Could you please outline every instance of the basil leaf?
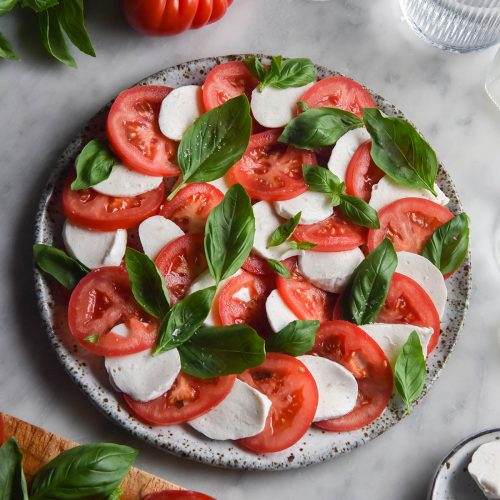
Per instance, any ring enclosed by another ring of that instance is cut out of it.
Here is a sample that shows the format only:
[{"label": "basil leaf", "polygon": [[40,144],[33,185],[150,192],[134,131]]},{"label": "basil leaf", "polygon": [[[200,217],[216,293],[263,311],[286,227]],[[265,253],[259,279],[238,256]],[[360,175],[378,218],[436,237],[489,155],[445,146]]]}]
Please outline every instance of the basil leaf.
[{"label": "basil leaf", "polygon": [[61,498],[79,498],[111,494],[119,485],[136,459],[137,451],[127,446],[105,443],[98,443],[78,446],[63,452],[43,467],[34,478],[31,489],[30,500],[45,500]]},{"label": "basil leaf", "polygon": [[338,196],[344,189],[344,184],[336,175],[326,168],[303,164],[302,169],[304,180],[309,186],[312,191],[320,192]]},{"label": "basil leaf", "polygon": [[257,366],[265,360],[264,340],[248,325],[241,324],[221,327],[202,328],[185,343],[178,348],[181,359],[182,370],[190,375],[205,379],[220,376],[240,373],[249,368]]},{"label": "basil leaf", "polygon": [[354,196],[344,194],[340,194],[340,205],[343,212],[347,219],[354,223],[364,227],[377,229],[380,228],[380,224],[377,211],[374,209],[367,203],[363,200]]},{"label": "basil leaf", "polygon": [[397,265],[397,256],[393,246],[390,240],[385,238],[379,246],[368,255],[354,271],[349,284],[348,289],[346,308],[347,319],[358,325],[366,324],[374,321],[385,302],[393,274]]},{"label": "basil leaf", "polygon": [[255,220],[249,196],[241,185],[235,184],[227,192],[222,202],[211,211],[207,219],[205,231],[204,247],[209,269],[217,284],[224,279],[234,274],[241,266],[248,256],[252,247],[255,233]]},{"label": "basil leaf", "polygon": [[125,254],[125,265],[128,272],[132,291],[134,298],[147,313],[157,318],[163,318],[165,314],[169,311],[169,296],[163,278],[152,260],[146,255],[131,248],[127,248]]},{"label": "basil leaf", "polygon": [[59,4],[56,8],[56,14],[61,26],[70,40],[79,50],[88,55],[95,57],[95,52],[84,24],[84,11],[83,0],[60,0]]},{"label": "basil leaf", "polygon": [[59,3],[58,0],[20,0],[20,6],[29,8],[38,13],[42,12],[50,8],[55,6]]},{"label": "basil leaf", "polygon": [[396,361],[394,369],[394,380],[397,391],[406,403],[408,415],[411,409],[411,404],[422,392],[425,384],[426,372],[427,374],[426,362],[421,343],[417,333],[413,331],[404,345]]},{"label": "basil leaf", "polygon": [[18,1],[19,0],[0,0],[0,16],[2,16],[9,12],[17,5]]},{"label": "basil leaf", "polygon": [[254,56],[247,58],[243,61],[246,66],[252,75],[260,82],[264,80],[266,72],[265,68],[262,64],[259,59]]},{"label": "basil leaf", "polygon": [[78,283],[90,270],[78,261],[69,256],[63,251],[49,245],[43,244],[35,244],[33,247],[34,258],[37,266],[44,272],[52,277],[67,289],[72,290]]},{"label": "basil leaf", "polygon": [[153,353],[155,355],[162,353],[177,347],[189,339],[203,324],[209,313],[215,296],[216,288],[210,287],[194,292],[175,304],[166,315],[160,326],[158,342]]},{"label": "basil leaf", "polygon": [[283,89],[293,87],[301,87],[315,80],[316,78],[316,70],[314,65],[310,59],[304,58],[299,58],[283,60],[281,56],[277,56],[272,58],[270,67],[263,79],[259,78],[261,82],[259,89],[261,92],[267,85],[274,88]]},{"label": "basil leaf", "polygon": [[301,216],[301,212],[298,212],[295,216],[289,219],[279,226],[273,232],[269,237],[267,245],[267,248],[274,247],[279,245],[287,241],[292,235],[295,229],[299,223]]},{"label": "basil leaf", "polygon": [[79,155],[76,166],[77,176],[75,180],[71,183],[71,190],[77,190],[86,189],[103,181],[109,177],[113,168],[118,162],[118,161],[105,143],[100,140],[94,139],[87,143]]},{"label": "basil leaf", "polygon": [[363,120],[372,139],[371,156],[376,165],[397,183],[412,188],[424,188],[436,194],[434,185],[438,170],[438,162],[435,152],[411,124],[402,118],[385,116],[379,109],[366,107],[363,111]]},{"label": "basil leaf", "polygon": [[308,111],[306,110],[310,109],[309,105],[304,102],[300,101],[298,102],[297,103],[297,107],[302,111]]},{"label": "basil leaf", "polygon": [[119,500],[122,495],[124,493],[122,489],[123,488],[117,487],[107,496],[107,500]]},{"label": "basil leaf", "polygon": [[44,10],[38,14],[39,26],[43,44],[48,53],[61,62],[71,67],[76,68],[76,63],[74,59],[71,55],[67,46],[61,26],[53,9]]},{"label": "basil leaf", "polygon": [[275,273],[285,278],[289,279],[291,278],[291,274],[288,268],[281,262],[277,260],[273,259],[267,259],[268,263]]},{"label": "basil leaf", "polygon": [[12,46],[5,36],[0,32],[0,58],[12,60],[18,60],[19,58],[18,54],[15,52]]},{"label": "basil leaf", "polygon": [[0,448],[0,500],[27,500],[28,498],[26,481],[23,470],[23,456],[15,438],[9,438]]},{"label": "basil leaf", "polygon": [[290,144],[298,148],[310,150],[335,144],[340,137],[349,131],[363,126],[363,121],[356,115],[338,108],[314,108],[304,111],[298,115],[289,122],[278,139],[281,142]]},{"label": "basil leaf", "polygon": [[290,248],[294,250],[309,250],[317,246],[317,244],[311,242],[303,241],[298,242],[296,241],[290,241],[289,244]]},{"label": "basil leaf", "polygon": [[469,219],[466,213],[461,213],[440,227],[434,232],[425,245],[423,250],[422,255],[432,262],[445,275],[452,273],[458,269],[465,258],[467,254],[469,243]]},{"label": "basil leaf", "polygon": [[100,335],[96,334],[88,336],[83,340],[86,342],[93,344],[97,343],[99,341]]},{"label": "basil leaf", "polygon": [[321,323],[316,320],[294,320],[278,332],[273,334],[270,338],[266,340],[266,350],[269,352],[278,352],[294,356],[299,356],[310,351],[314,347],[316,333]]}]

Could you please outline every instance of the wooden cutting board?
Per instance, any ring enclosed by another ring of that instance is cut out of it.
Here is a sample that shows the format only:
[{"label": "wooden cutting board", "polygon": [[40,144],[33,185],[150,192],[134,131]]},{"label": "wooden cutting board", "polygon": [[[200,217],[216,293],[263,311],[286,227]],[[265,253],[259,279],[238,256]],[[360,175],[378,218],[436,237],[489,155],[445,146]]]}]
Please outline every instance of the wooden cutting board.
[{"label": "wooden cutting board", "polygon": [[[4,413],[0,413],[0,421],[3,417],[5,441],[14,435],[24,455],[24,469],[28,482],[40,468],[63,451],[78,445],[77,443],[47,431]],[[136,468],[132,468],[122,483],[123,494],[120,500],[138,500],[150,493],[165,490],[181,490],[182,488],[170,482]]]}]

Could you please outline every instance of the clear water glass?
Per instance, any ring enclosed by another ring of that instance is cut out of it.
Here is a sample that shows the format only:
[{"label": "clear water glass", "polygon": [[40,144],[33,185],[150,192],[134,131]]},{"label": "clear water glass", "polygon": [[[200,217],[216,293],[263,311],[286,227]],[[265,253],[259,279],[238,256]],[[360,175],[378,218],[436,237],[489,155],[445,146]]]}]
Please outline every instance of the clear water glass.
[{"label": "clear water glass", "polygon": [[463,53],[488,47],[500,42],[500,0],[399,0],[404,18],[416,33],[425,40],[438,47],[450,51]]}]

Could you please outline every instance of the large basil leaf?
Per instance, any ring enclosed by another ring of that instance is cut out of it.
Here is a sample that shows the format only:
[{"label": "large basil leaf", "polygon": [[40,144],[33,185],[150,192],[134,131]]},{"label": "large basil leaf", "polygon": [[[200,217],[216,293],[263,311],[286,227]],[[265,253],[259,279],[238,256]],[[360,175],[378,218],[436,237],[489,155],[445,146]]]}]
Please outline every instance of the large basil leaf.
[{"label": "large basil leaf", "polygon": [[354,196],[350,196],[345,194],[340,194],[340,206],[347,219],[356,224],[364,227],[377,229],[380,228],[380,224],[377,211],[363,200]]},{"label": "large basil leaf", "polygon": [[300,356],[310,351],[314,347],[316,333],[321,323],[316,320],[297,320],[291,322],[278,332],[274,334],[266,340],[266,350],[269,352],[279,352],[293,356]]},{"label": "large basil leaf", "polygon": [[26,481],[23,470],[23,456],[15,438],[9,438],[0,448],[0,500],[28,500]]},{"label": "large basil leaf", "polygon": [[18,55],[14,50],[12,46],[5,36],[0,32],[0,58],[12,60],[15,60],[20,59]]},{"label": "large basil leaf", "polygon": [[95,52],[84,24],[84,11],[83,0],[59,0],[59,3],[55,10],[60,23],[66,34],[73,44],[80,50],[86,54],[95,57]]},{"label": "large basil leaf", "polygon": [[70,53],[60,24],[56,13],[54,9],[48,9],[38,13],[39,26],[42,42],[47,52],[61,62],[71,67],[76,68],[76,62]]},{"label": "large basil leaf", "polygon": [[12,10],[17,4],[19,0],[0,0],[0,16],[2,16],[6,14]]},{"label": "large basil leaf", "polygon": [[287,241],[291,237],[293,233],[300,221],[301,216],[301,212],[298,212],[296,215],[286,221],[275,229],[269,237],[267,245],[268,248],[277,246]]}]

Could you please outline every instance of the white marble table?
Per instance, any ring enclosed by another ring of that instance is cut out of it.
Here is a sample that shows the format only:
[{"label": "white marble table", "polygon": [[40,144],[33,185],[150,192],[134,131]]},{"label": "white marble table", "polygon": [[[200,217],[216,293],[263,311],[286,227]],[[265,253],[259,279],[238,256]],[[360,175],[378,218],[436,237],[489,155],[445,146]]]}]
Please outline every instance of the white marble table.
[{"label": "white marble table", "polygon": [[[494,54],[493,49],[463,56],[440,52],[417,39],[401,21],[396,0],[337,0],[329,2],[309,2],[305,0],[236,0],[226,17],[215,26],[167,39],[147,39],[129,31],[115,2],[88,2],[88,25],[99,57],[94,59],[78,54],[76,71],[50,61],[37,45],[36,27],[23,17],[1,19],[0,26],[24,55],[19,63],[0,62],[0,214],[0,260],[4,274],[0,282],[0,409],[78,441],[110,440],[129,444],[141,450],[137,465],[187,487],[202,490],[221,499],[346,499],[423,500],[435,467],[447,450],[463,437],[481,429],[500,425],[500,306],[500,274],[493,257],[493,228],[500,210],[500,113],[488,100],[483,89],[485,71]],[[469,315],[457,346],[439,381],[412,415],[378,439],[339,459],[303,470],[278,473],[249,473],[214,469],[165,454],[134,439],[106,420],[72,384],[49,347],[36,309],[32,283],[31,250],[34,215],[40,191],[60,151],[91,115],[124,87],[161,68],[194,58],[241,52],[258,52],[310,57],[316,62],[347,73],[385,96],[406,113],[426,135],[453,176],[472,221],[472,240],[474,287]]]}]

